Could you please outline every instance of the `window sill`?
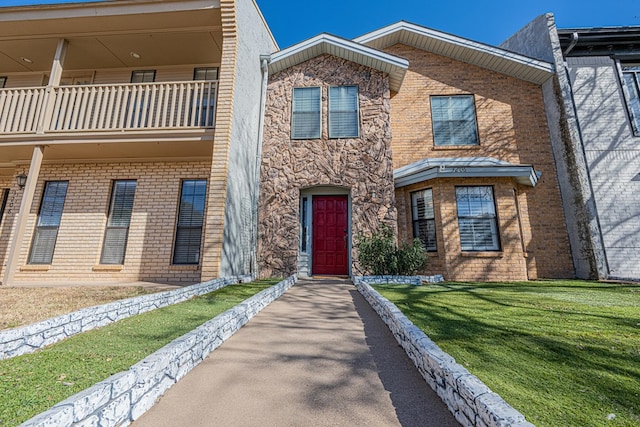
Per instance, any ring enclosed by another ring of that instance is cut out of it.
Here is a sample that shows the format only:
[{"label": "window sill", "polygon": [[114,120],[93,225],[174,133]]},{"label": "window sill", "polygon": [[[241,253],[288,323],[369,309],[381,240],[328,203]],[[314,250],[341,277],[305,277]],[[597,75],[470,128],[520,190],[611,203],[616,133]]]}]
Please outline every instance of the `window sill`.
[{"label": "window sill", "polygon": [[187,264],[183,265],[177,264],[175,265],[170,265],[169,268],[170,271],[197,271],[200,269],[200,265],[198,264],[191,265]]},{"label": "window sill", "polygon": [[478,150],[482,148],[480,145],[456,145],[454,146],[434,146],[431,148],[435,151],[442,151],[461,150]]},{"label": "window sill", "polygon": [[41,265],[33,264],[35,265],[25,265],[21,267],[20,266],[20,271],[23,272],[28,272],[33,271],[31,272],[42,271],[49,271],[51,265],[47,264]]},{"label": "window sill", "polygon": [[440,256],[439,255],[437,251],[436,253],[435,251],[433,252],[426,252],[426,253],[428,257],[432,257],[436,258]]},{"label": "window sill", "polygon": [[505,254],[501,251],[479,251],[477,252],[470,251],[466,252],[461,252],[461,256],[463,257],[478,258],[502,258]]},{"label": "window sill", "polygon": [[93,266],[92,270],[95,271],[119,271],[123,270],[124,266],[122,265],[108,265],[104,264],[106,265],[97,265]]}]

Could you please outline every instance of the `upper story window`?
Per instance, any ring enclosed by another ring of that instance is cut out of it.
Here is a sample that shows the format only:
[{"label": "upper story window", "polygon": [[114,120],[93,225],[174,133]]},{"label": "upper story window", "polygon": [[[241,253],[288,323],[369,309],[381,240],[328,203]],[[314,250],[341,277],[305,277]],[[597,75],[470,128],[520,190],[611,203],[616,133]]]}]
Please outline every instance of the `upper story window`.
[{"label": "upper story window", "polygon": [[359,136],[358,86],[338,86],[329,88],[329,113],[328,122],[329,138],[353,138]]},{"label": "upper story window", "polygon": [[437,251],[435,220],[433,200],[432,193],[432,189],[426,189],[411,193],[413,232],[413,237],[421,240],[428,251]]},{"label": "upper story window", "polygon": [[50,181],[45,183],[45,186],[39,212],[28,261],[29,264],[51,264],[56,242],[67,192],[68,181]]},{"label": "upper story window", "polygon": [[134,70],[131,75],[131,83],[149,83],[155,81],[156,70]]},{"label": "upper story window", "polygon": [[321,137],[321,87],[301,87],[293,89],[292,121],[291,126],[291,139],[316,139]]},{"label": "upper story window", "polygon": [[218,67],[201,67],[194,69],[194,76],[193,80],[218,80]]},{"label": "upper story window", "polygon": [[500,247],[496,211],[492,186],[471,186],[469,187],[456,187],[456,199],[461,248],[462,251],[499,251]]},{"label": "upper story window", "polygon": [[455,96],[431,96],[431,106],[434,141],[434,146],[456,146],[479,145],[475,108],[474,99],[473,95],[459,95]]},{"label": "upper story window", "polygon": [[623,75],[623,79],[629,112],[634,135],[640,136],[640,66],[623,66],[622,69]]},{"label": "upper story window", "polygon": [[4,88],[6,85],[7,77],[3,76],[1,77],[0,78],[0,88]]}]

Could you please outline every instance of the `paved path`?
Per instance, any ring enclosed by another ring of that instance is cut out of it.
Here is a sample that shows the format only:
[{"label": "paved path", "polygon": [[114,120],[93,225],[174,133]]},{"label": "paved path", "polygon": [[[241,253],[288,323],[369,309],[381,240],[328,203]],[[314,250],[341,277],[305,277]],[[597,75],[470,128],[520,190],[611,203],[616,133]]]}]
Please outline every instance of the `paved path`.
[{"label": "paved path", "polygon": [[280,298],[265,309],[165,394],[153,408],[134,423],[133,427],[196,426],[437,426],[454,426],[458,425],[443,403],[418,374],[415,368],[382,321],[349,281],[333,279],[302,280]]}]

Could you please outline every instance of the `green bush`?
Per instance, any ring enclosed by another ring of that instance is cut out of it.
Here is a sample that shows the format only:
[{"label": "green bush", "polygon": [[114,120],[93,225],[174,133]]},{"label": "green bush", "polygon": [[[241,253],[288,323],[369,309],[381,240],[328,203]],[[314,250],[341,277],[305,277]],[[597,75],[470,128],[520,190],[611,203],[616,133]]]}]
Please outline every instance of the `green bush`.
[{"label": "green bush", "polygon": [[410,243],[405,241],[398,248],[395,243],[392,228],[385,224],[381,224],[372,236],[357,235],[355,244],[358,254],[358,260],[361,267],[367,272],[374,275],[413,275],[420,270],[424,268],[427,260],[426,251],[422,243],[419,239],[415,239]]}]

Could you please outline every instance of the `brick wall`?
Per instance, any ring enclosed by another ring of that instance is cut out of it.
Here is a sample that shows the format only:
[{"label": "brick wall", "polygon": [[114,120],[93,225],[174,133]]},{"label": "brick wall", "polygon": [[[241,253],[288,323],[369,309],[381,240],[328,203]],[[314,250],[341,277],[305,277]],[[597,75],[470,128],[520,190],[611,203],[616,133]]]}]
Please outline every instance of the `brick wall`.
[{"label": "brick wall", "polygon": [[[170,282],[194,283],[200,281],[200,266],[171,266],[172,251],[181,180],[197,178],[205,179],[209,177],[209,162],[177,162],[173,163],[104,163],[82,164],[46,164],[42,166],[27,226],[27,235],[20,254],[19,269],[16,275],[16,281],[131,281],[144,280]],[[137,184],[124,265],[120,266],[109,266],[99,265],[110,198],[112,183],[116,179],[137,179]],[[31,266],[26,263],[44,187],[44,181],[68,180],[69,184],[52,264],[47,266]],[[9,223],[13,223],[20,204],[21,191],[11,191],[11,208],[0,231],[0,259],[6,262],[7,252],[10,236],[6,229]]]},{"label": "brick wall", "polygon": [[[391,96],[391,112],[393,161],[395,168],[426,158],[445,157],[490,157],[519,164],[532,165],[543,174],[535,188],[522,186],[509,179],[474,179],[436,180],[397,190],[396,196],[399,221],[399,235],[401,239],[411,236],[411,213],[409,192],[422,188],[433,188],[438,232],[438,253],[430,257],[429,273],[443,273],[446,279],[461,280],[516,280],[543,277],[572,277],[574,273],[554,162],[550,144],[541,87],[524,81],[403,45],[396,45],[386,49],[390,53],[409,59],[410,65],[400,92]],[[502,246],[501,253],[464,253],[460,251],[455,201],[455,185],[494,185]],[[459,94],[474,94],[480,145],[468,147],[434,147],[430,103],[430,95],[454,95]]]}]

